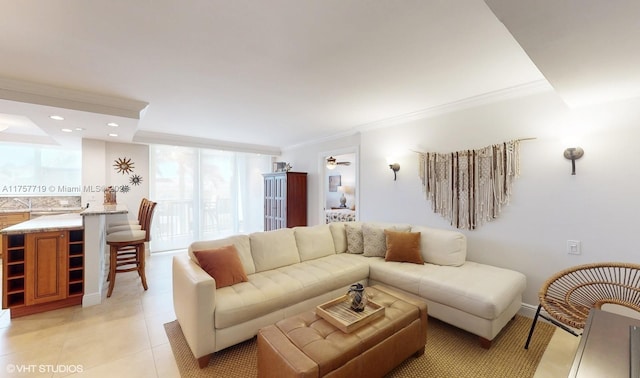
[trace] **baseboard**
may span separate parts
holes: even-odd
[[[82,301],[82,305],[83,307],[87,307],[101,304],[102,302],[102,295],[99,293],[91,293],[87,294],[84,294]]]
[[[518,312],[519,315],[534,319],[535,314],[538,306],[536,305],[532,305],[524,303],[522,303],[521,306],[520,310]]]

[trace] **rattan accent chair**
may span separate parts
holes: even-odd
[[[627,307],[640,312],[640,265],[616,262],[605,262],[581,265],[566,269],[555,274],[544,283],[539,292],[539,303],[524,349],[528,348],[538,317],[544,318],[557,326],[574,335],[579,337],[578,331],[584,328],[591,309],[595,308],[599,309],[606,304],[612,304]],[[543,308],[550,317],[540,313]]]

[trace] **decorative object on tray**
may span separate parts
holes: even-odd
[[[356,283],[350,287],[347,293],[351,299],[351,309],[357,312],[361,312],[365,309],[367,302],[367,298],[364,287],[361,283]]]
[[[363,311],[358,312],[351,310],[351,298],[347,294],[333,300],[322,304],[316,307],[316,314],[343,332],[348,333],[353,331],[379,318],[384,316],[384,307],[369,299]]]
[[[364,307],[363,311],[357,312],[351,309],[352,298],[349,295],[345,295],[338,298],[320,305],[316,307],[316,315],[322,318],[345,333],[349,333],[385,315],[385,308],[371,300],[367,300],[366,306]]]

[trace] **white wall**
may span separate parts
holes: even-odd
[[[323,209],[325,205],[323,193],[326,190],[325,185],[325,163],[324,159],[331,154],[341,154],[354,151],[353,146],[359,146],[360,134],[355,134],[334,140],[313,144],[308,144],[283,151],[283,155],[277,160],[289,162],[293,167],[292,171],[301,172],[307,172],[308,210],[307,220],[310,225],[324,222],[324,214]],[[356,180],[357,182],[358,169],[356,166],[355,171]],[[358,198],[356,193],[355,197],[357,202]]]
[[[135,219],[141,199],[149,196],[149,149],[147,145],[114,143],[97,140],[84,139],[82,143],[83,169],[83,187],[97,187],[112,186],[120,188],[124,185],[130,187],[128,192],[117,192],[117,203],[126,205],[129,210],[128,218]],[[102,192],[82,192],[82,203],[84,207],[88,202],[94,205],[102,205],[104,198]],[[118,173],[114,165],[117,159],[130,159],[133,164],[133,173]],[[135,174],[143,178],[139,185],[131,185],[131,177]]]
[[[637,215],[640,211],[640,197],[636,188],[640,185],[639,158],[636,141],[640,139],[640,99],[580,109],[568,109],[554,93],[550,91],[479,106],[385,128],[361,132],[359,143],[360,151],[360,220],[406,222],[436,227],[453,229],[446,220],[432,212],[424,196],[418,176],[417,157],[413,150],[444,152],[477,148],[517,138],[534,137],[538,139],[521,142],[521,177],[515,181],[511,203],[504,208],[500,218],[473,231],[460,230],[468,236],[468,259],[518,270],[527,275],[528,283],[523,302],[536,306],[538,289],[550,275],[569,266],[596,261],[613,261],[640,262],[640,255],[635,233],[638,224]],[[285,152],[284,159],[308,168],[311,178],[317,171],[316,155],[307,152],[326,148],[326,143]],[[584,157],[576,162],[577,175],[570,176],[571,163],[563,157],[564,148],[579,144],[585,151]],[[582,255],[566,254],[567,239],[582,241]],[[394,155],[401,166],[396,182],[386,160],[387,155]],[[310,194],[310,206],[317,202],[315,192]],[[311,225],[316,218],[310,217]]]

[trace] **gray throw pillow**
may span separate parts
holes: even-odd
[[[347,238],[347,253],[358,254],[363,254],[363,237],[362,230],[360,224],[355,224],[345,223],[346,234]]]

